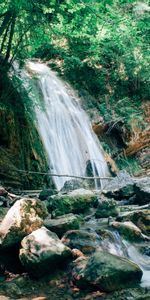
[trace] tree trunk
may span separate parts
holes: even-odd
[[[10,18],[8,25],[7,23],[7,27],[4,34],[1,46],[0,52],[2,53],[4,48],[4,47],[8,34],[11,22],[11,20]]]
[[[7,11],[7,13],[6,13],[0,28],[0,37],[2,35],[6,28],[8,23],[9,23],[10,20],[12,16],[12,12],[11,11]]]
[[[15,14],[12,19],[10,33],[8,44],[8,45],[5,58],[5,62],[7,62],[9,60],[11,49],[12,42],[14,33],[15,26],[16,16]]]

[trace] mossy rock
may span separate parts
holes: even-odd
[[[109,199],[105,199],[100,202],[99,203],[98,207],[95,214],[96,218],[106,218],[110,216],[114,217],[118,216],[119,212],[119,208],[117,202],[115,200],[111,199],[107,200]]]
[[[105,251],[98,251],[92,255],[89,259],[81,257],[74,262],[73,277],[74,282],[75,281],[76,285],[83,289],[87,288],[87,286],[101,291],[109,292],[132,286],[140,282],[142,275],[142,271],[139,266],[127,259],[109,253]]]
[[[141,231],[135,224],[130,221],[127,221],[122,223],[120,222],[114,222],[112,223],[112,227],[118,230],[121,235],[127,240],[132,241],[141,241],[143,240],[143,236]]]
[[[72,257],[71,251],[68,247],[63,244],[55,233],[50,231],[43,226],[40,228],[34,231],[23,239],[21,243],[22,248],[20,250],[19,256],[21,263],[31,276],[35,278],[39,278],[55,271],[57,266],[59,268],[61,263],[65,263],[65,262]]]
[[[93,232],[89,232],[85,230],[71,230],[67,232],[65,232],[67,233],[63,236],[62,241],[64,244],[72,249],[77,249],[81,251],[83,253],[87,255],[88,255],[94,252],[100,247],[101,239],[97,233]]]
[[[60,216],[54,219],[47,218],[44,222],[44,225],[45,227],[53,232],[54,232],[60,237],[62,237],[68,230],[79,229],[80,224],[81,220],[81,217],[78,216],[71,213],[69,214],[65,214],[67,215]]]
[[[4,249],[9,247],[13,247],[19,244],[19,243],[22,239],[25,236],[29,234],[33,231],[39,228],[43,225],[44,219],[47,217],[48,213],[46,207],[44,203],[37,199],[26,198],[22,198],[22,199],[16,201],[14,205],[10,208],[3,220],[0,226],[0,249]]]
[[[48,210],[52,215],[52,217],[54,217],[70,213],[74,213],[76,214],[83,213],[93,206],[96,206],[98,202],[97,197],[97,195],[93,192],[89,190],[79,189],[80,190],[76,190],[67,194],[59,194],[48,198],[47,205]]]
[[[117,221],[132,221],[135,225],[139,227],[144,234],[149,235],[150,233],[150,209],[142,209],[144,210],[140,210],[127,213],[123,214],[117,218]]]

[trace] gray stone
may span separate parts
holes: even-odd
[[[60,237],[69,230],[76,229],[80,228],[79,227],[80,222],[81,218],[71,213],[69,214],[65,214],[67,215],[60,216],[55,219],[47,218],[44,222],[44,226],[48,229],[54,232]]]
[[[105,251],[97,251],[89,258],[81,257],[74,261],[74,267],[72,273],[72,277],[78,287],[82,288],[91,287],[97,290],[108,292],[128,287],[140,282],[142,275],[142,271],[139,266],[127,259],[109,253]]]
[[[150,203],[150,178],[148,177],[146,177],[141,179],[136,182],[134,187],[134,191],[136,195],[136,203],[140,205],[144,205],[145,204]]]
[[[143,236],[141,231],[135,224],[130,221],[127,221],[122,223],[120,222],[114,222],[110,225],[114,228],[117,229],[122,236],[127,240],[132,241],[137,241],[144,240],[144,236]]]
[[[0,226],[0,248],[11,247],[15,245],[21,241],[23,237],[29,234],[34,230],[41,227],[43,225],[43,221],[44,219],[47,215],[47,211],[45,206],[40,200],[28,198],[23,198],[20,200],[16,201],[14,205],[10,208],[3,220]]]
[[[134,195],[134,187],[135,179],[130,176],[126,171],[120,171],[115,178],[112,179],[105,187],[103,192],[107,197],[116,199],[117,200],[128,199]]]
[[[34,231],[29,235],[24,238],[21,243],[22,249],[21,247],[19,257],[22,264],[31,276],[38,278],[48,273],[50,273],[54,271],[58,265],[59,264],[66,261],[66,259],[70,258],[72,256],[71,251],[69,248],[62,243],[56,234],[50,231],[44,227],[41,228]]]
[[[144,210],[139,210],[131,212],[125,213],[121,215],[117,218],[117,221],[132,221],[135,225],[139,227],[144,234],[149,235],[150,235],[150,209],[142,209]]]
[[[63,243],[72,249],[74,248],[78,249],[84,253],[85,254],[90,254],[97,250],[100,246],[101,239],[100,238],[95,232],[89,232],[85,230],[70,230],[63,236],[62,241]]]
[[[77,179],[73,179],[71,180],[67,180],[64,184],[63,188],[61,190],[62,194],[64,192],[69,192],[74,190],[83,188],[87,188],[87,184],[82,180]]]

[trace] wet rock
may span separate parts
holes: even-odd
[[[52,219],[48,218],[44,221],[44,226],[48,229],[54,232],[60,237],[69,230],[76,229],[80,228],[79,227],[81,218],[80,218],[72,213],[57,217],[56,219]]]
[[[144,205],[145,204],[150,203],[150,178],[148,177],[144,177],[146,178],[143,178],[137,181],[134,187],[134,191],[136,195],[136,203],[140,205]]]
[[[134,241],[143,240],[144,238],[140,229],[134,224],[130,221],[127,221],[122,223],[120,222],[114,222],[111,224],[113,228],[117,229],[122,236],[126,239],[132,241]]]
[[[52,217],[54,217],[70,213],[76,213],[74,214],[82,213],[89,209],[91,207],[96,205],[98,201],[97,199],[97,195],[93,192],[89,190],[81,189],[77,190],[75,190],[67,194],[61,194],[55,195],[51,197],[47,200],[47,206],[48,210],[52,215]]]
[[[127,257],[128,255],[127,249],[122,240],[118,232],[119,231],[114,231],[110,230],[98,229],[100,230],[96,231],[100,236],[102,238],[101,247],[104,250],[108,251],[110,253],[115,255]]]
[[[76,248],[78,249],[85,254],[90,254],[100,247],[100,242],[101,240],[99,236],[94,232],[89,232],[85,230],[70,230],[65,234],[61,240],[64,244],[71,248],[71,249]]]
[[[56,265],[58,268],[58,264],[65,262],[66,260],[72,256],[71,251],[69,248],[62,243],[56,234],[50,231],[44,227],[41,228],[34,231],[29,235],[24,238],[21,243],[22,248],[21,248],[19,257],[21,261],[22,264],[31,276],[38,278],[48,273],[52,272],[56,269]]]
[[[99,203],[95,214],[96,218],[106,218],[110,216],[114,217],[117,216],[118,216],[119,212],[119,208],[117,202],[115,200],[111,199],[102,199],[102,201],[99,201]]]
[[[87,188],[87,184],[82,180],[77,179],[73,179],[71,180],[67,180],[64,184],[63,188],[61,190],[62,194],[64,192],[66,193],[74,190],[83,188]]]
[[[113,255],[105,251],[98,251],[89,258],[81,257],[74,261],[74,266],[72,274],[73,279],[77,286],[81,288],[86,288],[91,286],[93,288],[97,290],[98,289],[101,291],[109,292],[117,290],[131,286],[136,283],[140,282],[142,275],[142,271],[139,266],[127,259]]]
[[[120,221],[132,221],[135,225],[139,227],[142,232],[147,235],[149,235],[150,233],[150,209],[143,209],[145,210],[140,210],[128,213],[118,217],[117,220]]]
[[[113,198],[117,200],[128,199],[134,195],[134,185],[135,181],[128,173],[124,171],[120,171],[114,179],[110,181],[109,182],[105,187],[104,192],[103,190],[104,195],[110,198]]]
[[[47,211],[45,206],[40,200],[27,198],[23,198],[20,200],[16,201],[14,205],[10,208],[3,220],[0,226],[0,248],[2,249],[6,247],[11,247],[19,243],[22,239],[22,238],[43,225],[43,221],[44,219],[47,215]]]
[[[45,189],[41,191],[39,195],[39,199],[43,201],[43,200],[47,200],[48,198],[49,197],[53,195],[57,194],[57,190],[53,189]]]

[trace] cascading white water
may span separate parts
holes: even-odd
[[[48,157],[49,162],[50,172],[54,174],[63,175],[84,176],[86,173],[87,162],[90,162],[92,169],[93,175],[102,177],[109,176],[109,172],[104,157],[103,151],[98,140],[91,127],[90,122],[86,114],[80,106],[78,99],[71,95],[66,86],[45,64],[34,62],[27,62],[26,66],[26,70],[19,70],[18,65],[14,66],[15,70],[22,79],[24,87],[28,90],[28,95],[32,97],[33,104],[37,120],[36,125],[40,135]],[[60,177],[52,177],[58,190],[62,188],[66,180],[70,178]],[[32,80],[32,89],[29,89],[30,84]],[[100,186],[99,181],[95,181],[96,184]],[[34,75],[36,75],[36,81],[34,81]],[[103,185],[104,181],[101,181],[101,186]]]
[[[38,80],[39,93],[42,93],[42,97],[39,97],[43,103],[35,108],[36,112],[38,130],[42,140],[48,156],[51,173],[80,176],[84,176],[86,172],[86,167],[87,161],[90,161],[93,170],[93,174],[102,177],[108,176],[108,169],[104,157],[104,155],[98,140],[91,128],[89,120],[86,114],[80,106],[79,101],[70,95],[64,83],[59,79],[56,76],[46,65],[40,63],[28,62],[27,67],[29,71],[36,73]],[[67,178],[61,177],[54,177],[54,181],[58,190],[62,188]]]

